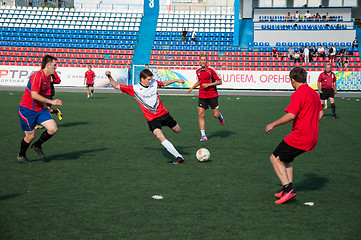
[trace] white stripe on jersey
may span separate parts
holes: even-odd
[[[134,85],[133,88],[134,92],[134,96],[144,107],[153,112],[156,113],[159,105],[159,98],[157,93],[158,83],[154,80],[152,80],[149,86],[150,87],[145,87],[140,84]]]

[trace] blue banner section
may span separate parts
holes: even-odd
[[[158,15],[159,11],[159,0],[144,0],[144,16],[148,16],[151,15],[155,16]]]

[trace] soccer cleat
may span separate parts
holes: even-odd
[[[274,194],[275,197],[280,198],[281,198],[284,192],[283,189],[281,192]]]
[[[183,158],[179,157],[178,157],[171,163],[175,164],[184,163],[185,162]]]
[[[201,137],[200,142],[204,142],[209,140],[208,139],[205,135]]]
[[[336,114],[332,116],[334,117],[333,118],[335,119],[339,117],[340,116]]]
[[[25,157],[27,156],[20,156],[18,153],[17,157],[17,161],[18,159],[19,163],[31,164],[32,162]]]
[[[276,204],[281,204],[286,202],[296,196],[296,193],[294,189],[293,189],[289,192],[284,192],[282,197],[278,200],[275,201]]]
[[[224,125],[225,124],[225,120],[222,115],[221,117],[220,115],[220,119],[219,120],[221,125]]]
[[[35,129],[42,129],[44,127],[41,125],[37,125],[36,124]]]
[[[42,149],[41,147],[37,147],[33,144],[31,147],[31,149],[32,149],[37,153],[40,158],[46,158],[46,156],[42,150]]]
[[[62,121],[62,113],[60,109],[55,109],[58,111],[57,115],[60,121],[61,119]]]
[[[91,97],[88,95],[87,98],[88,99]]]

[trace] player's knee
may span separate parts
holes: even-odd
[[[199,117],[203,118],[204,116],[204,112],[200,111],[199,110],[199,115],[198,113]]]
[[[216,119],[217,118],[219,117],[219,113],[213,113],[213,115]]]
[[[57,126],[53,126],[55,127],[52,127],[48,129],[47,130],[50,135],[54,135],[57,131]]]
[[[28,134],[25,136],[26,143],[27,142],[31,142],[35,137],[35,132],[32,133]]]
[[[181,130],[182,129],[178,126],[174,128],[173,127],[173,131],[176,133],[179,133]]]

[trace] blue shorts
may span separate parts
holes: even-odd
[[[51,115],[48,110],[44,109],[42,111],[38,112],[32,110],[25,107],[19,106],[19,110],[18,111],[20,123],[21,127],[23,131],[30,131],[34,130],[36,125],[38,124],[39,125],[44,122],[48,120],[53,119]]]

